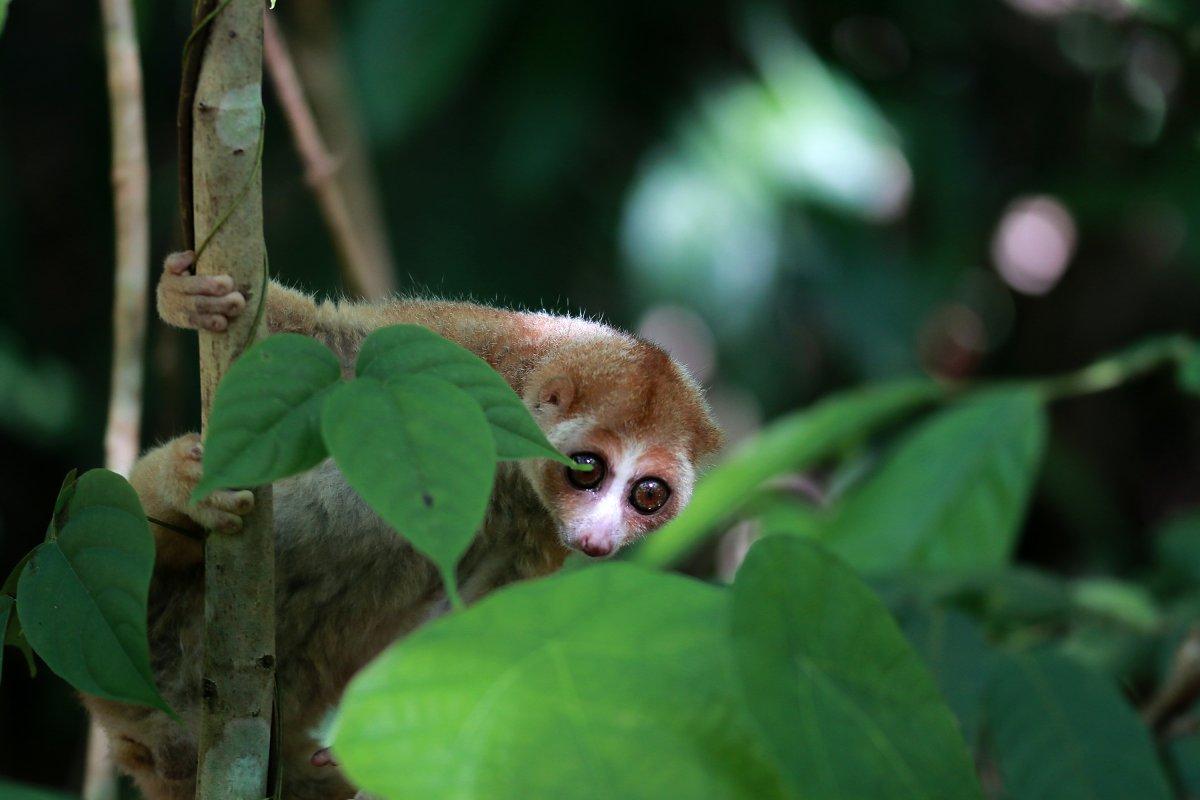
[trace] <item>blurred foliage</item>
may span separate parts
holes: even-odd
[[[723,0],[561,4],[540,0],[435,4],[419,0],[348,0],[335,6],[342,48],[367,128],[404,289],[604,314],[633,329],[661,308],[690,311],[690,327],[656,332],[701,376],[733,440],[832,391],[920,371],[937,379],[1049,374],[1151,333],[1200,330],[1199,160],[1200,7],[1187,0],[997,0],[956,4],[887,0],[754,6]],[[1200,425],[1194,403],[1158,375],[1134,386],[1052,405],[1043,468],[1028,486],[1003,481],[994,497],[1021,497],[1027,513],[997,526],[1008,563],[964,572],[873,574],[871,584],[901,618],[968,735],[981,724],[968,705],[982,690],[945,681],[982,643],[1039,658],[1042,648],[1108,674],[1139,704],[1161,683],[1174,648],[1200,613],[1195,515],[1200,507]],[[69,26],[54,3],[0,3],[8,11],[0,47],[0,366],[0,563],[10,564],[41,539],[60,475],[72,466],[99,463],[107,384],[112,259],[106,100],[96,5],[74,8]],[[826,509],[869,489],[875,475],[906,446],[887,434],[941,393],[934,389],[858,431],[816,440],[804,458],[783,459],[770,486],[727,477],[731,500],[713,513],[751,516],[764,531],[821,534]],[[82,713],[64,684],[28,681],[17,658],[8,658],[0,695],[0,775],[75,787],[82,761]],[[337,294],[335,261],[276,109],[268,96],[267,233],[274,266],[288,282]],[[175,247],[174,104],[187,3],[138,3],[146,80],[156,253]],[[150,348],[145,443],[195,427],[198,394],[192,340],[156,328]],[[732,574],[739,532],[691,541],[683,568],[702,577]],[[1175,737],[1162,748],[1175,785],[1198,792],[1196,735]],[[285,27],[319,0],[289,0],[277,10]],[[1194,391],[1200,362],[1193,358],[1183,375]],[[1005,778],[1021,774],[1011,760],[999,759]]]

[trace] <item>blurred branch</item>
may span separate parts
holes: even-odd
[[[1188,714],[1200,695],[1200,624],[1193,626],[1176,651],[1168,677],[1158,691],[1145,706],[1142,712],[1143,719],[1150,728],[1161,735],[1172,734],[1177,727],[1186,728],[1195,724],[1193,720],[1189,721]]]
[[[142,82],[134,13],[129,0],[101,0],[112,134],[112,177],[115,225],[115,257],[113,321],[113,349],[109,406],[104,445],[106,468],[127,476],[139,450],[143,378],[143,356],[146,328],[146,290],[149,254],[148,175]],[[112,800],[117,794],[116,776],[106,735],[93,721],[89,728],[83,791],[84,800]]]
[[[334,5],[326,0],[295,0],[284,5],[290,24],[288,42],[305,94],[338,168],[333,180],[340,188],[348,208],[358,243],[370,268],[378,277],[381,296],[395,292],[395,267],[382,212],[380,196],[362,126],[360,111],[355,102],[355,87],[343,58],[338,22],[334,12]]]
[[[1174,335],[1149,340],[1102,359],[1074,372],[1041,381],[1040,388],[1046,398],[1051,400],[1106,391],[1168,364],[1182,365],[1192,354],[1195,346],[1186,336]]]
[[[264,40],[264,59],[281,107],[289,124],[298,153],[305,168],[305,178],[316,198],[334,243],[338,258],[351,290],[367,298],[379,298],[392,293],[395,289],[390,266],[374,258],[365,245],[367,237],[357,230],[337,175],[339,165],[326,146],[307,102],[285,41],[272,15],[268,14],[265,19]]]
[[[266,334],[259,322],[266,297],[266,254],[263,235],[261,158],[265,124],[261,99],[264,9],[261,0],[223,0],[215,16],[196,23],[210,28],[194,90],[190,133],[193,193],[190,199],[195,239],[204,243],[197,250],[197,274],[229,273],[258,310],[238,317],[224,333],[199,332],[202,416],[206,418],[216,387],[233,360],[256,338]],[[197,794],[198,800],[260,800],[266,794],[274,685],[274,544],[270,485],[255,489],[255,507],[238,536],[211,534],[206,538],[203,691],[200,725]]]
[[[193,123],[192,115],[200,69],[209,33],[209,25],[200,23],[216,8],[217,0],[193,0],[192,22],[193,29],[184,46],[182,61],[181,81],[177,111],[177,152],[179,176],[178,180],[180,199],[179,204],[183,249],[190,250],[195,248],[194,226],[192,200],[193,192],[192,157]]]

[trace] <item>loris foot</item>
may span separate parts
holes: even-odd
[[[227,533],[239,532],[243,526],[243,517],[254,509],[254,494],[248,490],[216,490],[194,505],[189,504],[190,495],[202,477],[203,446],[198,434],[187,434],[176,439],[169,446],[173,447],[173,478],[184,505],[177,509],[206,529]]]
[[[195,253],[190,250],[170,254],[165,260],[163,272],[157,287],[157,304],[160,317],[169,324],[177,327],[220,332],[227,330],[232,320],[239,316],[245,308],[246,299],[243,293],[237,290],[232,277],[228,275],[195,275],[190,272],[195,262]]]
[[[246,490],[218,490],[193,505],[189,498],[201,478],[203,449],[199,435],[193,433],[181,436],[147,453],[135,463],[130,475],[130,482],[138,494],[145,512],[152,523],[151,528],[154,533],[159,564],[181,568],[198,563],[203,557],[203,530],[236,533],[243,527],[242,517],[254,510],[254,494]],[[186,532],[195,529],[195,535]]]
[[[172,523],[183,517],[207,530],[227,533],[238,532],[243,526],[242,517],[254,509],[254,494],[247,490],[220,490],[213,492],[196,504],[191,504],[190,497],[202,475],[203,446],[198,434],[192,433],[181,436],[143,456],[134,466],[130,479],[148,513]]]

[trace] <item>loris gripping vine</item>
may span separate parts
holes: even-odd
[[[459,586],[468,603],[507,583],[556,571],[571,550],[603,558],[675,517],[691,496],[698,461],[715,450],[721,439],[698,385],[660,348],[597,322],[548,314],[510,311],[468,303],[405,299],[371,303],[317,303],[309,296],[271,281],[267,289],[265,323],[271,332],[297,332],[322,341],[336,353],[348,375],[363,339],[374,329],[400,323],[420,324],[476,353],[508,381],[554,446],[594,469],[578,473],[544,459],[500,464],[486,520],[459,567]],[[318,731],[354,674],[385,647],[448,608],[436,568],[401,538],[350,488],[331,460],[275,485],[277,672],[283,733],[284,797],[293,800],[345,800],[355,793],[321,745]],[[254,500],[248,491],[217,491],[193,507],[187,501],[200,476],[203,447],[197,434],[186,434],[144,455],[129,476],[149,516],[197,534],[196,538],[156,525],[157,563],[151,591],[149,629],[152,663],[160,691],[182,718],[181,724],[154,710],[86,696],[86,705],[110,734],[118,764],[133,776],[148,800],[190,800],[194,797],[198,722],[201,693],[203,598],[202,529],[235,534]],[[221,332],[247,305],[229,276],[193,276],[191,252],[168,256],[157,291],[159,315],[170,325]]]

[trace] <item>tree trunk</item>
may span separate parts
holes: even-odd
[[[207,417],[216,386],[231,362],[266,329],[259,324],[267,277],[262,226],[261,152],[264,121],[261,98],[263,23],[262,0],[231,0],[210,23],[195,93],[192,117],[192,199],[199,274],[229,273],[248,298],[248,309],[222,334],[200,333],[200,362],[203,417]],[[206,541],[205,654],[197,796],[203,800],[260,800],[266,794],[274,677],[274,561],[270,486],[256,489],[256,507],[240,533],[232,535],[211,534]]]

